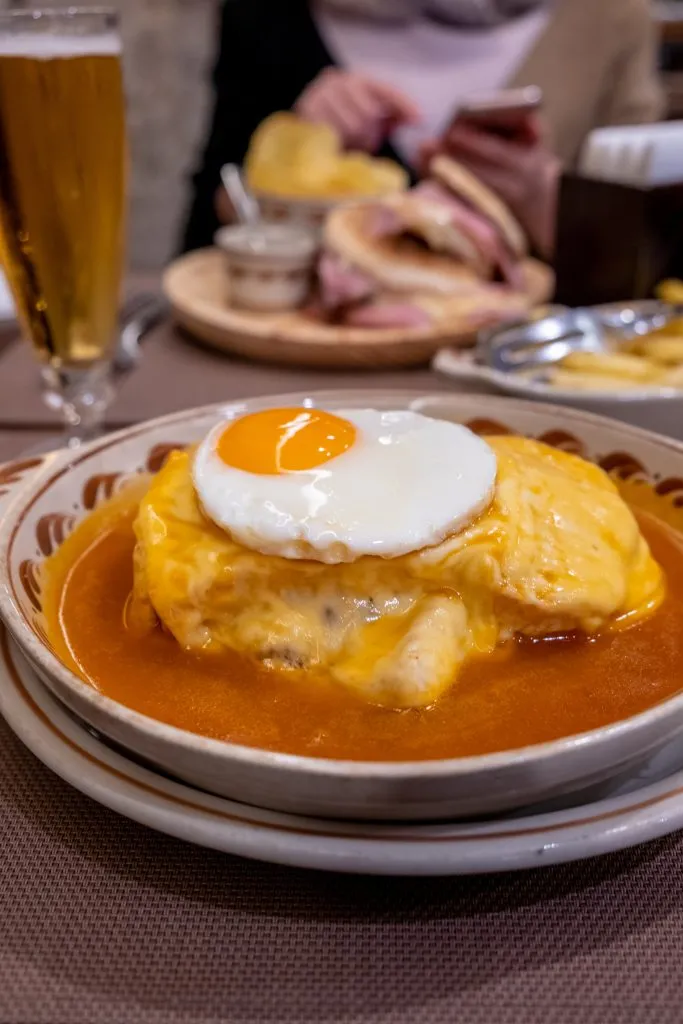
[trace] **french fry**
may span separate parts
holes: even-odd
[[[677,365],[683,363],[683,336],[673,335],[656,332],[637,339],[631,350],[646,358],[663,365]]]
[[[664,302],[675,305],[683,302],[683,281],[675,279],[667,279],[659,284],[655,290],[657,298]]]
[[[642,389],[648,386],[644,381],[635,381],[622,377],[615,377],[604,374],[597,374],[568,370],[558,367],[548,373],[547,381],[550,386],[562,390],[586,392],[613,392]]]
[[[562,368],[567,370],[623,379],[627,381],[649,381],[658,375],[659,368],[648,360],[640,356],[627,353],[608,353],[574,352],[564,358],[561,363]]]
[[[659,386],[671,388],[683,389],[683,365],[680,365],[670,369],[665,373],[664,373],[658,382]]]

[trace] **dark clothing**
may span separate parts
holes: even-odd
[[[335,63],[318,31],[306,0],[225,0],[220,23],[220,48],[213,74],[215,99],[209,138],[204,150],[199,170],[194,175],[191,207],[182,242],[183,251],[211,244],[218,223],[214,209],[214,195],[220,183],[220,167],[227,162],[242,164],[253,132],[266,117],[279,110],[291,109],[301,93],[323,69]],[[381,155],[399,159],[391,147],[385,147]]]

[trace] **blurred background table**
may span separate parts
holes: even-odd
[[[144,339],[140,367],[121,381],[108,416],[108,425],[113,428],[194,406],[215,402],[294,391],[351,387],[406,388],[423,391],[453,389],[453,385],[428,369],[385,372],[351,372],[321,371],[262,365],[232,358],[194,343],[167,322],[161,324]],[[36,443],[59,429],[58,416],[42,403],[32,351],[19,340],[18,331],[13,330],[0,337],[0,460],[10,459],[32,443]],[[146,274],[131,278],[128,290],[147,289],[159,281],[154,275]]]
[[[187,845],[117,816],[68,787],[30,755],[0,718],[0,1021],[12,1024],[412,1024],[680,1024],[683,999],[680,963],[683,946],[683,837],[678,836],[596,861],[514,875],[440,880],[377,879],[331,876],[252,863]],[[235,361],[192,345],[163,324],[145,341],[142,368],[125,380],[109,418],[114,426],[199,403],[281,391],[348,386],[430,389],[452,387],[427,370],[358,375],[281,370]],[[0,341],[0,459],[9,458],[49,434],[57,425],[40,400],[31,354],[12,336]]]

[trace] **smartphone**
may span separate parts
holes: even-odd
[[[465,99],[456,111],[454,122],[459,120],[469,122],[491,132],[511,138],[528,135],[529,115],[539,110],[542,106],[543,96],[542,90],[535,85],[521,88],[500,90],[486,93],[473,94]]]
[[[457,116],[481,121],[487,118],[497,120],[502,116],[518,119],[527,114],[537,110],[541,107],[543,99],[542,90],[535,85],[521,88],[500,90],[469,95],[458,108]]]

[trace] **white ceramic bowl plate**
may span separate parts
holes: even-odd
[[[381,409],[412,408],[432,416],[475,425],[481,429],[507,430],[560,443],[598,461],[618,452],[653,480],[683,477],[683,445],[586,414],[539,405],[478,396],[419,395],[411,392],[358,391],[280,396],[185,412],[136,426],[101,440],[76,454],[65,452],[23,461],[0,470],[0,612],[22,652],[42,680],[59,699],[93,727],[138,756],[198,788],[253,805],[298,814],[335,818],[430,820],[485,814],[525,805],[583,788],[630,768],[683,730],[683,693],[626,721],[588,733],[524,749],[477,757],[439,761],[382,764],[319,759],[272,753],[198,736],[145,717],[101,695],[65,668],[52,652],[42,621],[39,565],[87,512],[137,472],[158,469],[169,449],[197,441],[219,420],[275,405],[304,404],[332,409],[362,405]]]

